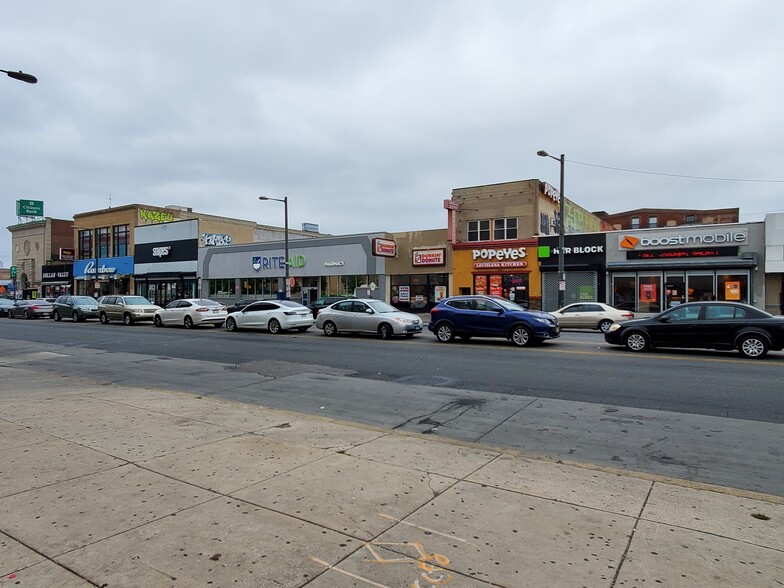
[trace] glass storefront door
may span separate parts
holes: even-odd
[[[714,273],[703,273],[689,272],[687,276],[687,285],[688,301],[704,301],[715,300]]]
[[[665,309],[667,309],[680,304],[686,301],[685,280],[685,274],[682,272],[673,273],[668,271],[665,275]]]
[[[657,313],[661,312],[661,274],[646,275],[642,274],[638,277],[639,285],[639,312],[648,313]]]

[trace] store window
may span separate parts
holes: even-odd
[[[78,253],[79,259],[87,259],[93,257],[92,252],[92,230],[80,230],[78,233]]]
[[[701,274],[690,272],[688,275],[687,287],[688,301],[707,301],[716,299],[714,287],[714,273],[708,273]]]
[[[503,218],[494,220],[494,240],[513,240],[518,238],[517,223],[517,218]]]
[[[717,275],[717,296],[718,300],[723,300],[737,302],[748,303],[749,299],[748,286],[749,277],[748,273],[743,273],[739,274],[721,274]]]
[[[209,297],[236,297],[235,281],[232,277],[231,279],[218,279],[210,280],[209,287]]]
[[[638,280],[639,286],[639,312],[648,313],[658,313],[662,311],[660,298],[661,286],[661,274],[655,275],[640,275]]]
[[[113,226],[112,245],[112,257],[123,257],[128,255],[129,239],[129,224],[119,225]]]
[[[613,306],[621,310],[637,311],[636,302],[637,298],[636,285],[636,275],[613,275]]]
[[[97,257],[108,257],[110,249],[110,232],[109,227],[101,227],[96,229],[97,237]]]
[[[476,221],[468,221],[467,226],[467,238],[469,242],[486,241],[490,240],[490,220],[478,220]]]

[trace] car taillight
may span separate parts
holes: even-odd
[[[209,312],[210,310],[210,308],[202,307],[203,308],[198,308],[194,311],[199,312]]]
[[[284,311],[284,313],[283,314],[287,316],[293,316],[297,315],[297,312],[295,311]]]
[[[28,307],[32,310],[38,310],[39,308],[39,307],[35,305],[31,305]]]
[[[625,318],[629,319],[633,319],[634,317],[634,313],[628,312],[629,313],[624,313],[621,315]]]
[[[440,312],[442,309],[438,307],[433,307],[430,312],[431,314],[436,312]]]

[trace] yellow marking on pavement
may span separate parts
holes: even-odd
[[[364,563],[377,564],[393,564],[397,563],[410,564],[416,564],[416,568],[420,571],[418,578],[411,584],[411,588],[423,588],[420,579],[431,585],[445,585],[451,583],[453,576],[440,567],[449,565],[450,561],[445,555],[427,552],[420,541],[412,542],[374,542],[365,543],[365,548],[373,555],[373,559],[364,559]],[[416,559],[412,557],[405,557],[389,559],[382,556],[374,547],[383,547],[381,546],[404,547],[413,547],[419,555]],[[436,565],[428,562],[435,562]]]
[[[378,513],[378,516],[396,523],[401,523],[421,530],[430,533],[471,545],[478,548],[479,546],[471,543],[465,539],[424,527],[405,521],[396,518],[382,513]]]
[[[355,579],[364,582],[369,585],[378,588],[390,588],[389,586],[383,585],[349,572],[336,567],[316,557],[310,556],[310,559],[317,563],[324,566],[329,569],[338,572]]]

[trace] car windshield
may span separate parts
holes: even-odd
[[[151,302],[147,299],[141,296],[130,296],[124,298],[125,304],[128,305],[151,305]]]
[[[94,304],[96,303],[95,299],[92,298],[88,296],[74,296],[73,300],[75,304]]]
[[[398,309],[385,302],[381,301],[370,301],[366,303],[376,312],[381,313],[399,312]]]

